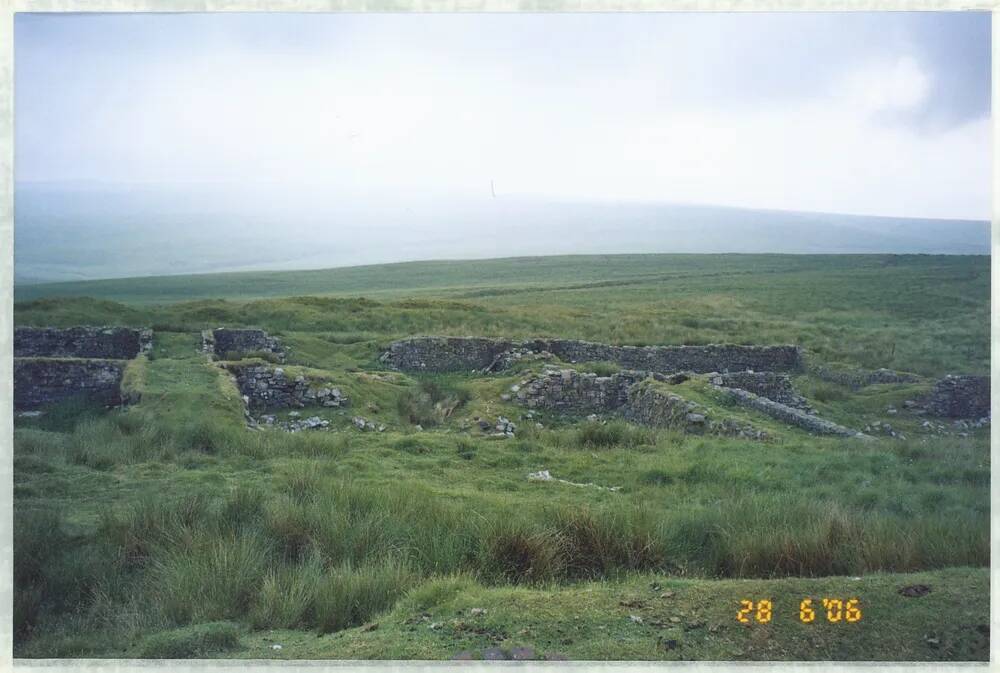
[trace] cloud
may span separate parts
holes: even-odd
[[[664,200],[771,208],[918,216],[986,218],[989,213],[989,123],[976,95],[966,95],[968,110],[933,117],[944,91],[958,101],[954,76],[982,56],[933,60],[927,22],[949,23],[951,16],[857,15],[491,16],[161,17],[46,17],[18,25],[17,180],[190,181],[311,185],[321,193],[434,193],[446,196],[486,192],[492,180],[500,193],[528,193],[568,199]],[[113,29],[130,36],[120,44],[103,40]],[[973,93],[985,84],[973,77],[962,85]],[[951,30],[949,40],[958,45],[960,31]]]
[[[913,56],[903,56],[893,61],[873,64],[850,73],[845,79],[844,95],[849,105],[871,113],[915,110],[927,100],[931,87],[930,77],[917,63]]]

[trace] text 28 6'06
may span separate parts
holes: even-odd
[[[800,601],[797,614],[799,621],[805,624],[825,621],[829,623],[854,623],[862,620],[862,612],[859,598],[833,598],[827,597],[820,599],[805,598]],[[755,623],[764,624],[771,622],[775,612],[774,602],[770,599],[763,599],[753,600],[745,599],[740,601],[740,608],[735,617],[740,623],[747,624]]]

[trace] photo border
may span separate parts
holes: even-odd
[[[36,671],[92,671],[157,670],[186,671],[279,670],[286,673],[311,672],[324,668],[345,670],[426,672],[446,670],[483,671],[514,666],[519,671],[662,671],[667,668],[694,673],[767,668],[814,673],[872,670],[887,672],[920,670],[949,671],[982,670],[997,661],[998,643],[991,638],[990,662],[725,662],[501,662],[306,660],[245,660],[13,659],[13,382],[13,276],[14,196],[14,13],[35,12],[115,13],[120,12],[323,12],[346,13],[374,12],[493,13],[524,12],[659,12],[992,11],[992,101],[1000,101],[998,33],[1000,29],[1000,0],[489,0],[0,0],[0,383],[0,400],[9,413],[0,414],[0,505],[4,514],[0,522],[0,567],[4,574],[0,589],[0,666],[3,670]],[[1000,271],[991,264],[991,417],[996,419],[1000,317],[993,299],[1000,290]],[[1000,125],[996,114],[992,115],[992,153],[991,258],[1000,248],[1000,206],[996,197],[1000,183],[1000,154],[996,151]],[[1000,572],[991,565],[990,625],[992,634],[1000,623],[997,613]],[[991,514],[998,512],[1000,477],[991,468]],[[995,557],[1000,539],[1000,518],[991,516],[991,558]],[[991,423],[991,466],[997,463],[1000,429]]]

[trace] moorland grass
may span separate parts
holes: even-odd
[[[415,333],[577,337],[617,343],[791,342],[804,344],[812,357],[853,367],[890,366],[933,376],[948,371],[985,372],[988,359],[988,264],[978,258],[901,257],[887,268],[884,258],[773,258],[735,261],[731,269],[707,258],[677,261],[677,269],[623,268],[612,258],[604,271],[627,286],[607,284],[564,260],[530,278],[396,294],[392,288],[373,298],[309,297],[192,301],[154,306],[83,299],[39,299],[17,304],[17,324],[120,323],[158,326],[153,352],[129,374],[128,389],[139,401],[128,409],[108,411],[70,400],[38,418],[17,418],[14,435],[15,537],[15,640],[18,656],[238,656],[264,631],[341,632],[403,611],[473,598],[546,596],[558,613],[545,623],[571,620],[587,582],[611,591],[665,577],[728,587],[723,580],[790,582],[803,578],[921,572],[989,565],[989,443],[986,429],[941,436],[921,431],[922,417],[900,411],[890,421],[907,439],[880,438],[871,443],[819,438],[724,404],[696,380],[672,388],[720,417],[730,416],[769,431],[768,443],[642,428],[611,418],[592,421],[540,411],[531,418],[499,396],[523,378],[526,364],[502,375],[413,376],[380,371],[377,357],[389,339]],[[238,390],[228,375],[201,354],[199,330],[222,324],[264,326],[290,345],[289,368],[330,378],[351,398],[349,410],[303,409],[330,420],[332,433],[248,430]],[[929,383],[847,390],[803,373],[794,383],[822,415],[854,427],[889,418],[884,410],[926,392]],[[517,421],[516,439],[491,438],[474,421],[500,415]],[[403,644],[386,651],[441,655],[441,643],[410,651],[402,617],[388,628]],[[388,427],[385,432],[358,432],[349,419],[357,413]],[[369,653],[370,637],[349,636],[339,654]],[[612,651],[626,634],[613,628],[589,638]],[[546,470],[573,484],[528,481],[527,473]],[[708,642],[689,652],[694,657],[724,652]],[[449,644],[480,636],[456,626]],[[606,365],[570,364],[607,373]]]

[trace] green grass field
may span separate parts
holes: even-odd
[[[901,404],[927,391],[935,376],[989,372],[989,261],[988,257],[636,255],[419,263],[323,271],[156,278],[18,287],[16,325],[116,324],[154,327],[154,351],[131,365],[126,381],[142,401],[124,410],[107,411],[69,403],[15,423],[15,655],[25,657],[447,658],[528,647],[537,658],[597,659],[986,660],[989,652],[989,428],[928,432]],[[808,361],[843,368],[887,367],[920,374],[920,383],[849,390],[802,373],[794,383],[824,417],[854,428],[886,420],[906,439],[879,436],[875,442],[818,438],[746,410],[728,407],[695,380],[677,391],[721,414],[750,421],[773,436],[768,442],[704,436],[540,414],[541,429],[499,396],[523,377],[519,369],[496,375],[415,376],[385,372],[377,357],[392,339],[415,334],[567,337],[621,344],[796,343],[806,348]],[[289,347],[289,368],[306,367],[334,381],[350,399],[349,409],[303,409],[330,420],[332,431],[247,430],[239,393],[227,375],[200,352],[200,330],[221,326],[261,326]],[[859,599],[861,620],[800,622],[798,605],[805,598]],[[515,439],[484,437],[473,419],[500,415],[518,423]],[[769,623],[736,621],[741,599],[774,602]],[[617,487],[617,491],[526,479],[540,469],[567,481]],[[356,414],[387,426],[385,433],[359,432],[350,422]],[[450,415],[429,403],[432,394],[460,402]],[[927,595],[907,597],[900,588],[928,584]]]

